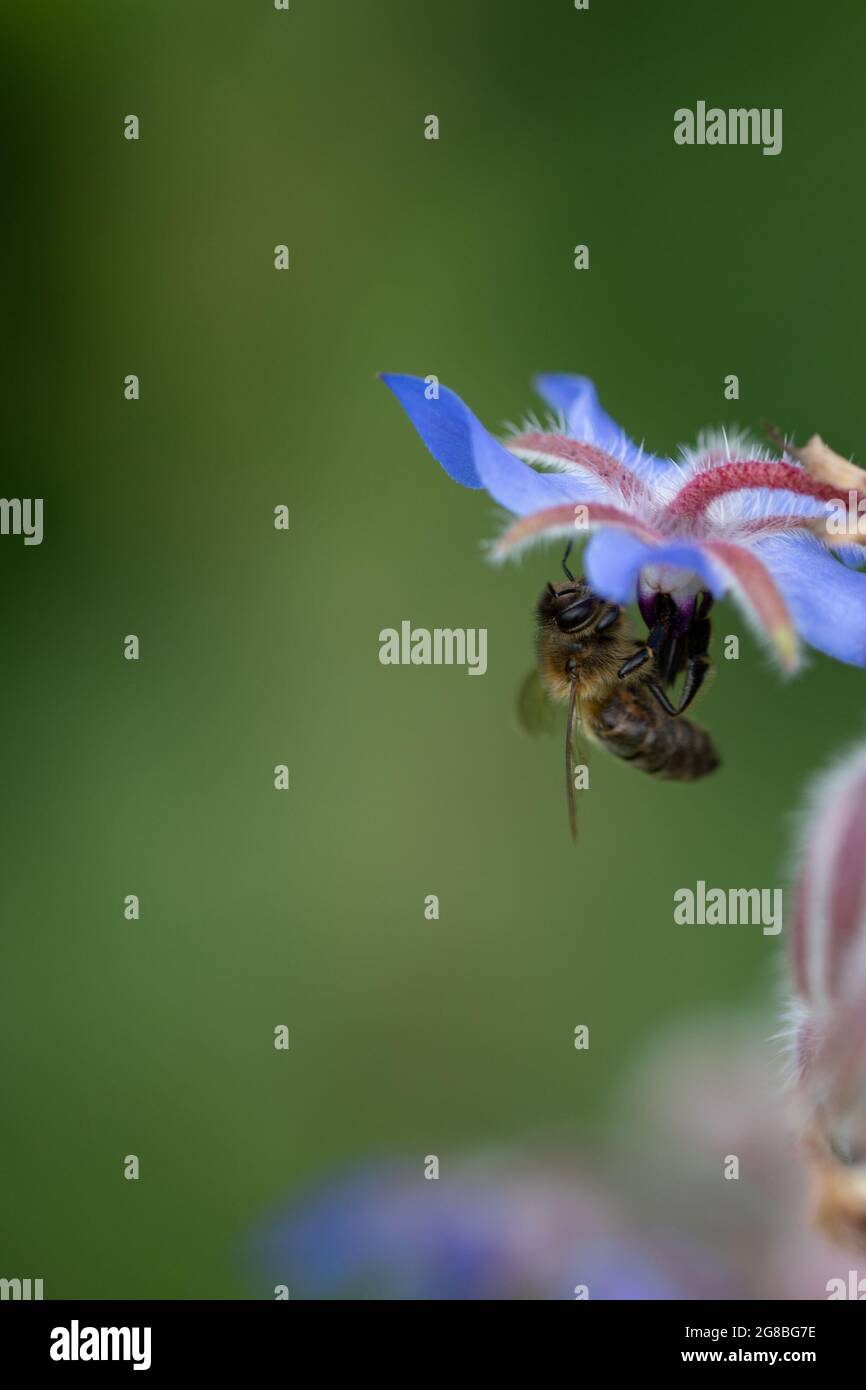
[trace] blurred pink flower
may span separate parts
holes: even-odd
[[[813,1165],[817,1217],[827,1232],[840,1242],[866,1252],[866,746],[859,746],[815,784],[801,834],[792,940],[791,970],[795,994],[791,1012],[793,1065],[806,1147]]]
[[[779,1047],[768,1040],[763,1011],[738,1015],[725,1012],[673,1026],[652,1043],[619,1096],[611,1128],[612,1150],[621,1189],[627,1191],[643,1226],[679,1227],[704,1248],[714,1251],[735,1285],[738,1297],[752,1299],[818,1299],[826,1297],[827,1280],[848,1274],[838,1253],[810,1224],[808,1195],[809,1179],[785,1093],[784,1063]],[[725,1178],[726,1161],[732,1156],[738,1160],[738,1178]]]

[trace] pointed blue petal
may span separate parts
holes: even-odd
[[[479,423],[458,396],[446,387],[439,385],[437,399],[427,399],[428,383],[422,378],[400,374],[382,373],[381,378],[397,398],[430,452],[455,481],[469,488],[480,488],[482,484],[475,467],[472,448],[473,425]]]
[[[484,487],[495,501],[512,513],[521,515],[567,502],[589,501],[602,495],[602,489],[575,475],[540,473],[511,454],[492,436],[456,394],[440,384],[438,399],[427,399],[425,379],[405,375],[383,374],[382,378],[401,403],[429,451],[455,480],[468,487]]]
[[[552,410],[562,414],[569,434],[579,440],[592,443],[632,467],[638,467],[648,474],[669,468],[667,461],[643,452],[613,420],[601,406],[594,383],[589,377],[567,374],[543,374],[535,377],[534,387]]]

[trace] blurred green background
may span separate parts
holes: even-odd
[[[2,1276],[44,1277],[46,1297],[271,1297],[239,1259],[246,1232],[278,1200],[357,1158],[449,1152],[551,1132],[590,1137],[628,1063],[672,1015],[772,995],[781,944],[748,927],[685,930],[672,922],[673,889],[695,883],[771,886],[783,882],[793,813],[808,775],[862,728],[863,674],[816,657],[798,681],[784,685],[748,635],[699,705],[723,752],[724,770],[697,787],[660,786],[596,752],[577,853],[567,840],[559,739],[532,744],[515,727],[513,695],[531,660],[532,604],[559,562],[557,548],[494,571],[478,546],[498,528],[489,499],[454,486],[426,453],[376,371],[436,372],[493,428],[537,406],[529,382],[536,370],[590,373],[613,417],[659,453],[710,425],[772,421],[866,459],[863,387],[863,6],[857,3],[621,3],[507,0],[292,0],[288,14],[264,0],[67,4],[10,0],[2,17],[2,127],[8,148],[4,495],[45,497],[45,544],[1,540],[3,645]],[[406,617],[421,626],[487,626],[489,672],[381,667],[377,633]],[[784,107],[784,149],[675,147],[672,111],[696,103]],[[742,630],[737,611],[717,609],[716,634]],[[590,1024],[590,1053],[573,1051],[573,1027]],[[590,272],[572,269],[575,243],[590,244]],[[141,895],[141,921],[123,920],[125,894]],[[122,659],[124,635],[141,637],[140,663]],[[273,790],[273,766],[290,765],[290,793]],[[123,376],[140,375],[141,401],[123,400]],[[291,1026],[291,1052],[273,1051],[277,1023]],[[292,508],[288,535],[271,526],[276,504]],[[123,1181],[125,1154],[141,1157],[140,1182]],[[273,270],[273,247],[290,246],[291,271]],[[441,896],[441,921],[423,920],[427,893]],[[740,402],[724,401],[723,378],[738,373]],[[127,113],[141,118],[139,143],[122,138]],[[428,112],[440,117],[439,143],[422,138]]]

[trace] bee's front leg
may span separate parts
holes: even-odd
[[[619,678],[623,678],[640,669],[653,659],[653,653],[648,644],[640,647],[622,664],[617,673]]]
[[[646,643],[638,648],[618,670],[618,677],[623,678],[645,666],[648,662],[653,661],[668,631],[668,623],[666,616],[657,622],[649,632]]]

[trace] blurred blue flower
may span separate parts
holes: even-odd
[[[848,1260],[810,1227],[807,1169],[790,1126],[781,1059],[769,1048],[762,1016],[726,1014],[676,1025],[648,1044],[613,1104],[604,1142],[595,1150],[529,1144],[447,1155],[437,1180],[425,1180],[421,1158],[351,1166],[262,1219],[246,1248],[254,1286],[268,1298],[276,1285],[288,1285],[292,1299],[573,1300],[584,1285],[590,1299],[821,1299],[831,1279],[846,1276]],[[739,1160],[739,1178],[727,1182],[724,1172],[732,1154]]]
[[[583,1285],[592,1299],[665,1299],[730,1296],[731,1287],[713,1259],[658,1239],[653,1247],[627,1234],[609,1198],[582,1179],[572,1166],[545,1159],[492,1152],[454,1160],[439,1180],[425,1180],[421,1164],[393,1163],[353,1170],[298,1201],[266,1224],[254,1243],[254,1263],[276,1284],[288,1284],[292,1297],[433,1300],[573,1300]]]
[[[778,458],[739,435],[705,435],[676,462],[647,454],[603,411],[591,380],[581,376],[547,375],[537,378],[537,390],[559,419],[546,428],[534,422],[499,443],[454,392],[432,381],[401,374],[382,374],[428,448],[453,479],[469,488],[481,488],[517,519],[497,542],[493,556],[503,557],[545,537],[575,538],[581,531],[594,530],[583,560],[586,576],[596,593],[619,604],[636,599],[650,628],[664,599],[673,599],[680,630],[686,631],[704,595],[716,597],[730,591],[788,671],[799,665],[799,638],[843,662],[866,666],[866,576],[851,568],[862,559],[863,536],[834,534],[828,520],[840,504],[840,486],[813,475],[808,463]]]

